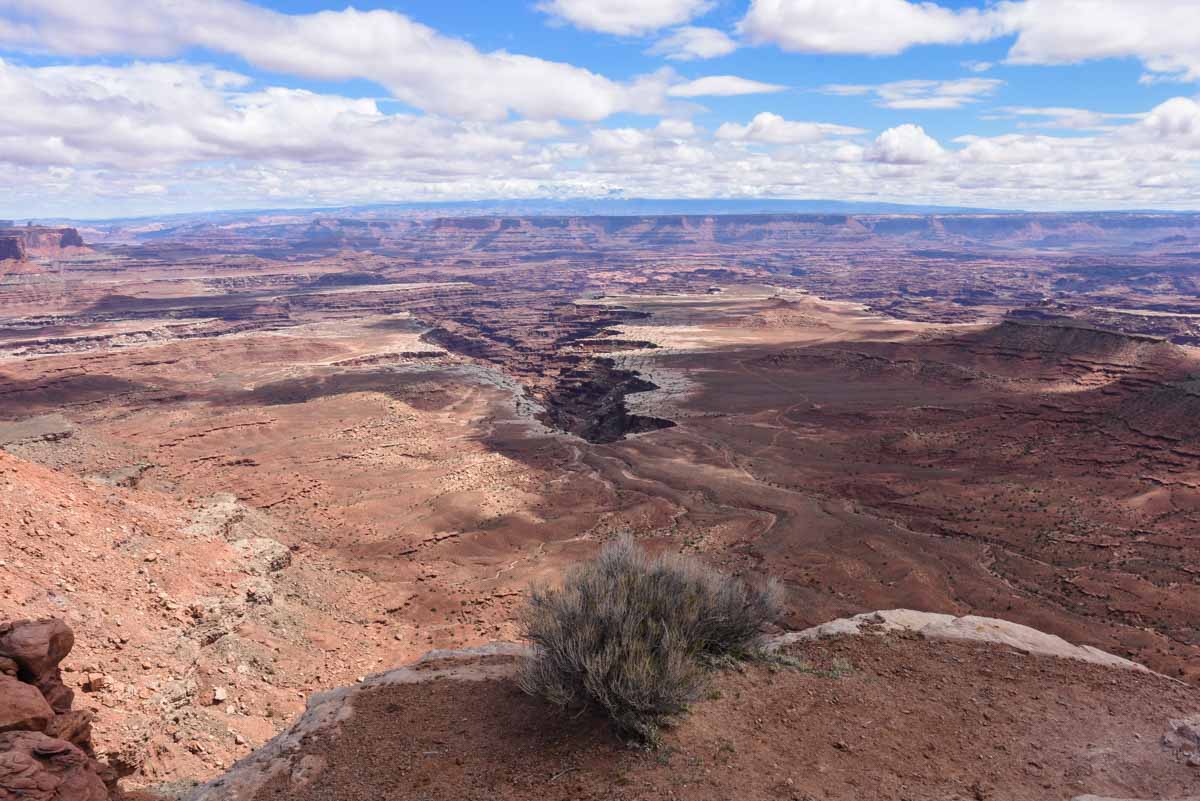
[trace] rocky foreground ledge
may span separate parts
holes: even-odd
[[[74,647],[74,632],[60,619],[24,620],[0,624],[0,801],[108,801],[116,786],[117,772],[97,760],[92,741],[92,712],[73,709],[74,691],[65,685],[59,665]]]
[[[215,780],[191,793],[187,801],[354,801],[392,797],[402,790],[430,799],[689,798],[782,798],[803,801],[820,798],[1074,799],[1078,801],[1200,798],[1200,691],[1122,658],[1008,621],[890,609],[843,619],[771,639],[766,648],[789,656],[790,668],[757,664],[716,676],[713,693],[667,736],[664,750],[651,755],[624,747],[598,719],[563,719],[512,686],[511,675],[525,648],[510,643],[427,655],[412,665],[374,675],[359,684],[313,696],[298,722]]]

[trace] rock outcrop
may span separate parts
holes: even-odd
[[[82,750],[69,742],[35,731],[18,731],[0,734],[0,801],[108,801],[111,794],[96,769],[95,761]]]
[[[70,711],[75,694],[63,683],[59,663],[68,655],[74,644],[74,634],[62,620],[47,619],[36,621],[18,621],[0,625],[0,653],[18,665],[18,677],[36,687],[57,714]]]
[[[1145,666],[1090,646],[1073,645],[1059,637],[1010,621],[970,615],[958,617],[951,615],[903,609],[895,609],[860,614],[853,617],[839,619],[808,629],[783,635],[772,641],[770,647],[776,649],[792,643],[831,637],[869,633],[906,632],[917,633],[928,639],[984,642],[1004,645],[1025,653],[1078,660],[1120,669],[1147,671]]]
[[[417,780],[411,762],[397,768],[390,778],[381,780],[378,767],[346,764],[365,757],[363,736],[392,738],[399,752],[414,748],[423,758],[471,750],[465,726],[478,725],[463,698],[485,696],[490,699],[522,696],[508,683],[526,649],[519,645],[502,643],[475,649],[431,652],[416,663],[369,677],[358,684],[313,696],[301,718],[262,748],[236,764],[227,774],[197,789],[187,801],[262,801],[280,798],[322,798],[335,787],[346,788],[347,775],[365,777],[351,782],[358,797],[384,786],[394,789]],[[964,684],[970,696],[987,697],[1001,690],[1014,696],[1023,682],[1044,680],[1023,678],[1021,670],[1037,676],[1056,675],[1055,683],[1030,692],[1044,692],[1047,686],[1066,697],[1084,698],[1090,692],[1122,694],[1121,703],[1139,704],[1148,687],[1171,687],[1170,693],[1191,698],[1186,686],[1131,662],[1092,648],[1080,647],[1025,626],[991,618],[937,614],[898,609],[864,614],[772,638],[765,646],[802,666],[797,674],[829,679],[857,668],[834,665],[829,671],[810,665],[809,659],[821,660],[831,653],[851,653],[864,664],[883,665],[869,682],[896,682],[897,692],[905,682],[895,677],[916,670],[918,693],[945,693],[927,698],[932,710],[950,701],[949,685]],[[1167,739],[1182,751],[1200,746],[1200,719],[1173,720],[1162,748],[1136,733],[1147,720],[1125,720],[1128,729],[1115,738],[1132,738],[1143,751],[1129,757],[1119,770],[1143,771],[1146,762],[1185,764],[1170,754]],[[458,742],[447,732],[409,732],[405,727],[428,719],[402,699],[413,698],[411,685],[424,684],[431,694],[443,693],[447,723],[464,741]],[[1036,743],[1055,727],[1028,724],[1030,729],[1012,728],[1005,737],[1026,736]],[[1072,743],[1080,763],[1094,759],[1100,746]],[[454,779],[444,776],[438,780],[445,791],[456,786],[464,798],[484,797],[471,794],[480,787],[459,787]],[[769,752],[773,747],[759,731],[751,731],[747,746]],[[912,696],[900,701],[899,715],[920,717],[926,713],[912,709]],[[820,722],[838,732],[840,726],[856,730],[852,722],[841,721],[841,706],[837,718]],[[431,736],[437,750],[422,752],[413,737]],[[1088,719],[1090,701],[1083,700],[1080,710],[1055,713]],[[782,700],[787,681],[780,679],[766,682]],[[560,798],[549,784],[545,794],[532,793],[521,798]],[[814,798],[799,792],[803,787],[798,783],[782,798]],[[706,712],[697,709],[697,728],[707,731]],[[976,798],[992,798],[984,784],[976,782]],[[891,662],[902,654],[925,654],[920,660]],[[936,666],[934,675],[921,674],[926,657]],[[612,756],[598,757],[590,771],[608,763]],[[1179,786],[1178,778],[1161,785],[1166,793]],[[812,689],[799,689],[796,695],[811,702]],[[586,730],[589,723],[579,722],[562,730]],[[381,722],[386,733],[363,735]],[[684,724],[678,736],[681,743],[689,742]],[[555,744],[568,735],[560,732],[549,737]],[[532,742],[514,749],[527,756]],[[1092,786],[1110,791],[1114,785],[1096,782]],[[1027,710],[1036,719],[1037,701]],[[495,798],[514,798],[497,789]],[[483,705],[508,703],[503,700],[487,700]],[[853,750],[838,740],[843,754]],[[1005,708],[1014,711],[1018,705],[1014,699]],[[1167,703],[1167,708],[1180,708],[1177,700]],[[1084,796],[1085,801],[1106,801],[1098,797]],[[885,719],[893,713],[875,709]],[[490,776],[479,785],[491,787]],[[752,703],[746,695],[738,703]],[[862,768],[878,768],[873,761]]]
[[[108,801],[116,780],[116,773],[96,759],[91,730],[92,714],[86,710],[72,710],[74,692],[63,683],[59,665],[74,645],[74,633],[61,619],[34,620],[24,620],[0,624],[0,801]]]

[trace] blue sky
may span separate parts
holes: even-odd
[[[500,0],[493,2],[330,3],[322,0],[173,2],[168,0],[0,0],[0,100],[20,113],[0,121],[0,161],[13,186],[0,201],[0,217],[117,215],[225,208],[507,197],[797,197],[1044,209],[1200,207],[1199,8],[1194,0],[974,0]]]

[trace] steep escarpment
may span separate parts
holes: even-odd
[[[976,382],[1002,382],[1006,385],[1106,387],[1110,394],[1120,389],[1135,393],[1189,375],[1200,363],[1194,355],[1164,338],[1097,327],[1065,316],[1046,319],[1011,317],[969,333],[932,336],[912,342],[889,343],[881,342],[855,348],[825,347],[788,349],[761,358],[760,364],[778,367],[793,361],[836,364],[867,376],[918,374],[926,378],[958,386]]]
[[[1062,318],[1042,321],[1019,319],[1008,320],[975,336],[959,340],[981,366],[1001,360],[1021,364],[1021,373],[1032,378],[1049,369],[1081,388],[1091,386],[1104,387],[1095,409],[1134,433],[1165,442],[1182,444],[1200,442],[1194,421],[1200,418],[1200,362],[1192,352],[1159,337],[1102,329],[1077,321]],[[1116,404],[1103,403],[1116,398]]]
[[[1072,360],[1126,369],[1180,360],[1180,351],[1164,338],[1105,329],[1067,318],[1044,320],[1011,318],[969,339],[972,343],[1026,358],[1037,358],[1059,362]]]

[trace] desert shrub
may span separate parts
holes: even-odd
[[[523,664],[519,677],[522,688],[563,708],[597,707],[606,713],[622,733],[654,743],[659,727],[698,698],[705,684],[707,667],[721,659],[745,657],[764,625],[780,615],[781,593],[774,581],[756,587],[678,555],[649,556],[627,535],[605,547],[596,559],[571,569],[560,588],[534,588],[521,621],[523,634],[532,644],[535,654]]]

